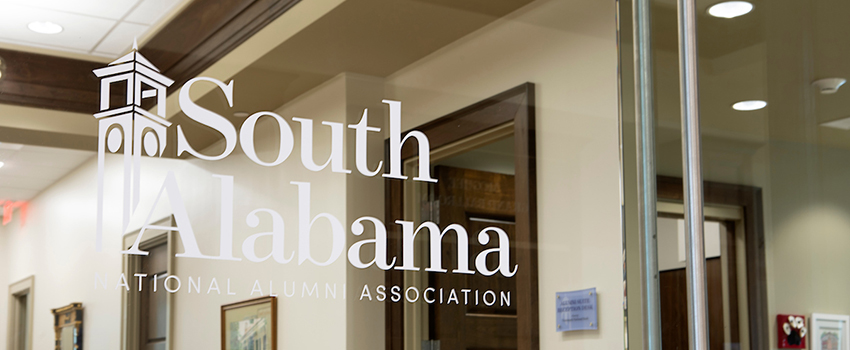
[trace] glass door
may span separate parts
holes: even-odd
[[[722,289],[712,292],[712,255],[706,252],[707,320],[697,322],[706,331],[709,349],[754,349],[779,348],[842,349],[848,346],[846,328],[850,305],[840,294],[850,286],[843,269],[850,264],[843,252],[850,248],[846,179],[850,152],[847,147],[850,106],[844,84],[850,75],[844,55],[850,46],[841,24],[848,5],[839,1],[695,1],[696,27],[700,161],[706,227],[719,219],[726,229],[726,259],[721,252]],[[620,2],[621,63],[626,217],[626,257],[629,348],[644,348],[648,337],[661,336],[656,348],[675,349],[680,337],[666,322],[670,308],[666,302],[665,268],[660,268],[660,307],[647,309],[646,295],[641,294],[650,278],[642,277],[641,245],[640,198],[639,170],[648,166],[655,168],[658,263],[669,243],[661,231],[668,220],[670,206],[681,205],[686,198],[682,189],[683,168],[680,48],[677,1],[652,1],[649,14],[651,64],[635,75],[632,2]],[[640,72],[651,78],[652,130],[641,129],[639,110],[635,112],[635,86],[640,87]],[[651,159],[640,155],[640,130],[654,142]],[[738,219],[712,210],[741,213]],[[709,229],[705,229],[704,240],[708,251]],[[654,312],[661,316],[660,321],[650,318]]]

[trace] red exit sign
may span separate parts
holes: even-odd
[[[24,201],[20,201],[0,200],[0,206],[2,209],[2,225],[4,226],[11,222],[13,218],[13,213],[16,209],[20,217],[21,226],[23,226],[25,222],[28,205],[28,202]]]

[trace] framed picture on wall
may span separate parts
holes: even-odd
[[[264,297],[221,306],[221,328],[222,350],[277,350],[277,301],[275,297]]]
[[[64,307],[51,310],[54,317],[55,343],[55,350],[83,350],[83,308],[82,303],[73,303]]]
[[[818,314],[816,313],[811,316],[811,338],[812,350],[850,350],[850,316],[844,315]]]

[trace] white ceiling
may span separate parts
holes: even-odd
[[[21,201],[29,200],[46,188],[60,179],[96,154],[96,152],[5,143],[0,143],[0,161],[6,164],[0,168],[0,201],[6,200]]]
[[[0,0],[0,42],[76,53],[114,58],[128,51],[135,38],[142,38],[163,19],[187,0]],[[28,29],[28,24],[37,21],[48,21],[61,25],[64,29],[60,34],[39,34]]]

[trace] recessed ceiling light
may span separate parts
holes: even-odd
[[[2,168],[5,164],[5,163],[0,161],[0,168]]]
[[[725,18],[735,18],[746,14],[752,11],[754,7],[751,3],[744,1],[726,1],[714,5],[709,8],[708,13],[714,17]]]
[[[47,21],[36,21],[28,24],[28,28],[33,31],[37,33],[46,34],[55,34],[59,33],[63,31],[63,27],[55,23]]]
[[[732,108],[739,111],[752,111],[761,109],[767,106],[767,102],[760,100],[750,100],[746,101],[741,101],[733,104]]]

